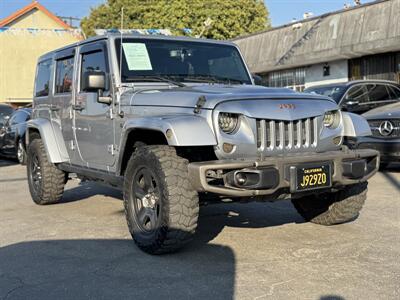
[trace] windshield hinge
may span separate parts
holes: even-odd
[[[205,96],[201,96],[199,97],[194,109],[194,113],[199,114],[201,110],[201,109],[204,105],[206,102],[206,98]]]

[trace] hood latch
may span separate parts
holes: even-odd
[[[204,96],[200,96],[198,99],[194,109],[194,113],[199,114],[201,110],[201,109],[204,105],[206,102],[206,97]]]

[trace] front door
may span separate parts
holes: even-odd
[[[98,102],[98,92],[88,92],[82,90],[83,77],[86,72],[103,72],[109,75],[109,69],[106,44],[102,42],[86,45],[80,48],[78,90],[74,106],[74,126],[76,142],[82,160],[90,167],[105,170],[113,166],[115,162],[114,149],[114,122],[111,109],[112,105],[103,104]],[[110,96],[110,85],[108,81],[106,88],[103,92],[103,96]]]

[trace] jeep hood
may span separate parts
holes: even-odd
[[[213,109],[217,106],[222,103],[241,100],[244,109],[246,106],[245,101],[252,100],[277,100],[278,104],[278,100],[301,100],[309,105],[311,100],[316,110],[319,105],[329,109],[337,109],[336,103],[330,98],[318,95],[298,93],[288,89],[274,88],[270,88],[248,85],[209,85],[188,86],[183,88],[161,89],[129,89],[122,94],[121,99],[121,105],[134,106],[165,106],[194,108],[198,102],[200,97],[205,97],[206,100],[202,106],[203,109]],[[257,107],[253,107],[253,116],[256,111]]]

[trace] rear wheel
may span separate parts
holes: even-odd
[[[124,185],[124,203],[127,222],[131,234],[138,247],[149,254],[158,254],[176,251],[190,241],[196,229],[199,209],[198,202],[198,195],[193,189],[188,179],[187,160],[181,158],[176,154],[175,149],[167,146],[140,146],[133,154],[126,169]]]
[[[33,201],[37,204],[41,205],[57,203],[62,197],[64,189],[66,174],[49,161],[42,140],[37,138],[30,143],[27,156],[27,166],[28,182],[29,188]]]
[[[322,225],[334,225],[351,221],[357,218],[361,210],[366,199],[367,187],[367,183],[365,182],[345,187],[345,189],[336,193],[325,194],[316,196],[311,196],[298,199],[292,199],[292,203],[300,215],[307,221]]]

